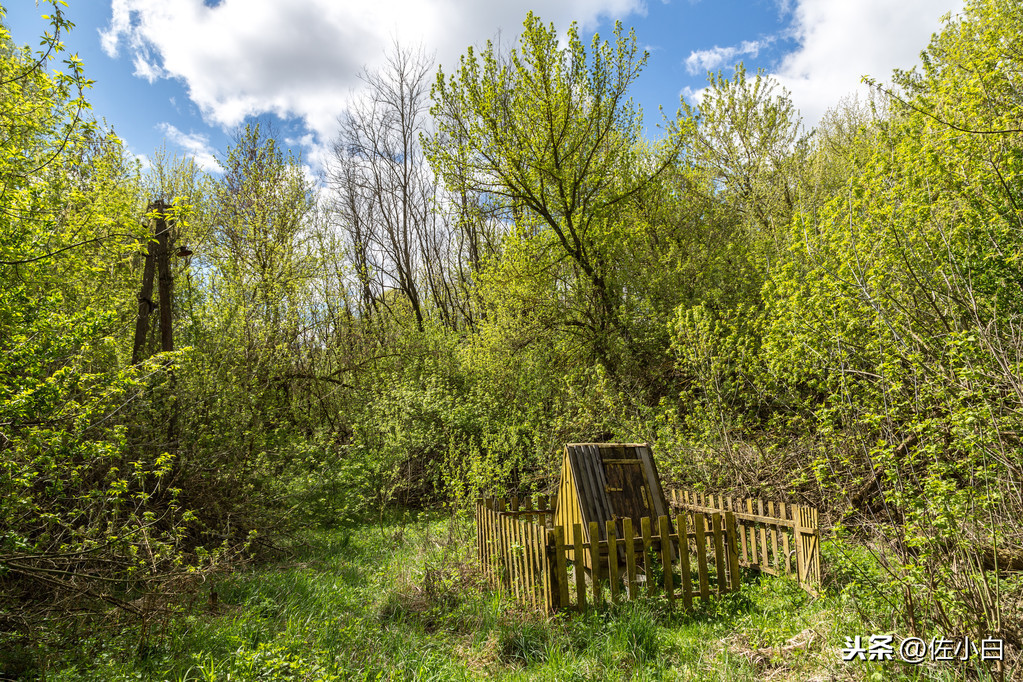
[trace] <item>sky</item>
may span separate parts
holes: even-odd
[[[707,82],[707,72],[722,70],[728,76],[740,60],[750,74],[762,68],[787,88],[808,129],[844,97],[866,93],[862,75],[889,81],[892,69],[913,67],[946,13],[962,11],[962,0],[547,0],[539,4],[521,0],[125,0],[68,0],[66,14],[77,26],[64,40],[69,51],[79,55],[94,86],[87,96],[97,117],[104,119],[144,163],[163,145],[169,154],[193,156],[199,165],[215,173],[238,128],[253,120],[273,124],[281,139],[316,173],[329,161],[329,144],[338,131],[337,119],[365,86],[359,74],[380,68],[395,44],[423,48],[449,74],[467,48],[500,36],[501,45],[513,44],[528,10],[562,30],[577,21],[586,45],[594,33],[610,37],[616,19],[635,31],[638,43],[649,52],[649,61],[630,94],[642,106],[648,136],[656,137],[661,108],[673,117],[682,96],[693,102]],[[15,43],[36,46],[47,25],[41,16],[52,11],[45,0],[0,0]]]

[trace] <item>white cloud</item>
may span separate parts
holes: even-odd
[[[199,167],[208,172],[221,173],[222,168],[213,153],[207,136],[200,134],[192,133],[186,134],[170,123],[162,122],[157,125],[157,129],[165,135],[171,143],[183,149],[188,155],[193,157],[194,161]]]
[[[962,0],[797,0],[792,8],[792,32],[799,44],[798,48],[784,57],[773,73],[790,92],[794,103],[800,109],[805,125],[815,125],[827,109],[835,105],[844,97],[854,93],[862,97],[867,94],[867,87],[860,84],[861,77],[865,75],[888,81],[893,68],[908,68],[919,62],[919,53],[926,47],[932,34],[941,29],[940,17],[943,13],[959,11],[963,5]]]
[[[113,58],[125,47],[133,60],[137,76],[148,79],[171,78],[180,80],[209,123],[227,128],[240,124],[248,117],[267,113],[302,119],[321,145],[336,133],[336,120],[354,90],[360,88],[359,74],[363,67],[379,68],[395,39],[405,46],[425,45],[436,52],[437,60],[450,68],[467,47],[503,30],[505,38],[516,35],[531,4],[525,0],[485,3],[474,0],[373,0],[363,3],[328,0],[224,0],[213,8],[198,0],[112,0],[111,20],[101,35],[102,48]],[[600,18],[625,19],[630,13],[645,13],[644,0],[550,0],[543,5],[542,18],[563,29],[575,18],[584,30],[594,28]]]
[[[687,71],[693,75],[710,71],[715,71],[725,66],[733,66],[740,58],[747,55],[755,58],[763,48],[773,42],[771,37],[756,41],[743,41],[740,45],[725,47],[716,46],[710,49],[693,51],[685,61]]]

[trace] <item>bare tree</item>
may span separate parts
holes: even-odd
[[[376,311],[378,306],[390,306],[387,289],[399,289],[412,311],[418,328],[422,328],[426,295],[438,293],[439,263],[432,257],[442,248],[433,207],[436,188],[419,145],[419,134],[426,129],[431,61],[423,52],[395,46],[382,71],[365,71],[362,77],[368,93],[339,118],[340,132],[334,143],[335,164],[329,175],[334,191],[335,220],[345,232],[361,294],[364,315]]]

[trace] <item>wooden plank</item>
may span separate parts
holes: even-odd
[[[611,505],[610,501],[607,496],[606,490],[609,484],[604,466],[602,453],[600,447],[596,445],[592,445],[587,448],[590,455],[589,461],[592,466],[594,488],[601,492],[596,498],[597,504],[597,511],[600,516],[597,520],[602,521],[615,518],[615,510]]]
[[[574,539],[575,560],[573,568],[575,575],[577,603],[577,607],[580,613],[587,611],[585,568],[585,563],[583,549],[583,533],[581,524],[577,523],[574,529]]]
[[[506,561],[507,553],[507,541],[505,533],[506,529],[504,519],[499,513],[505,509],[505,501],[502,497],[495,500],[495,521],[497,542],[496,553],[497,565],[501,590],[503,591],[507,585],[507,577],[508,577]]]
[[[578,518],[572,520],[581,524],[587,524],[591,520],[599,519],[595,506],[595,493],[592,479],[588,465],[588,454],[585,448],[578,446],[570,446],[567,452],[570,460],[574,477],[579,513]]]
[[[719,595],[723,595],[728,592],[726,577],[726,559],[724,551],[723,536],[723,517],[721,511],[712,515],[712,524],[713,540],[715,560],[716,582],[717,591]]]
[[[680,559],[681,579],[683,590],[683,604],[686,609],[691,609],[693,593],[692,586],[690,561],[687,524],[685,514],[681,514],[676,517],[676,530],[678,534]]]
[[[498,573],[499,588],[502,593],[505,591],[507,575],[507,570],[505,558],[506,552],[504,532],[505,530],[504,519],[498,514],[495,518],[496,534],[497,540],[495,556],[495,567]]]
[[[476,528],[477,558],[482,571],[485,575],[484,546],[483,537],[484,521],[482,517],[481,501],[477,500],[475,507]]]
[[[805,577],[806,573],[805,562],[806,556],[803,544],[803,509],[801,505],[795,505],[793,516],[796,523],[794,527],[794,538],[796,545],[796,551],[797,569],[796,574],[797,578],[797,582],[801,584],[805,582]]]
[[[498,512],[492,511],[491,516],[493,539],[492,549],[491,553],[494,573],[494,582],[503,590],[504,573],[503,556],[504,558],[501,518]],[[500,500],[494,499],[495,506],[500,506]]]
[[[489,582],[488,569],[488,560],[489,548],[487,544],[487,521],[484,503],[477,504],[477,523],[479,527],[479,535],[481,544],[480,553],[480,560],[481,570],[485,579]]]
[[[550,530],[537,527],[535,531],[537,538],[538,547],[541,551],[539,558],[540,570],[540,587],[542,599],[548,613],[554,612],[554,600],[551,585],[550,554],[548,550],[549,546],[549,536]]]
[[[513,569],[513,544],[511,518],[503,515],[498,517],[502,525],[504,542],[502,555],[503,561],[506,588],[510,594],[515,595],[515,585]]]
[[[781,570],[781,565],[779,553],[779,528],[777,523],[771,524],[771,547],[773,555],[773,559],[772,566],[779,571]],[[777,517],[775,506],[773,501],[769,501],[767,510],[768,516]]]
[[[496,586],[495,555],[496,549],[496,533],[494,513],[490,508],[485,508],[484,513],[486,521],[486,540],[487,566],[488,580],[492,587]]]
[[[535,516],[527,516],[522,529],[522,534],[524,549],[524,560],[525,578],[528,587],[527,594],[530,603],[533,608],[537,608],[536,597],[536,581],[535,558],[534,552],[535,546],[532,535],[529,531],[536,522]],[[527,513],[534,509],[532,496],[528,496],[524,501],[523,505]]]
[[[630,517],[623,519],[623,534],[625,542],[628,598],[630,601],[637,599],[636,568],[636,562],[634,538],[633,521]]]
[[[644,472],[646,476],[647,484],[647,488],[650,494],[652,506],[650,511],[652,515],[659,516],[668,514],[667,504],[654,458],[649,444],[644,444],[635,448],[638,457],[645,461]]]
[[[569,600],[566,558],[565,534],[563,526],[557,526],[553,529],[554,559],[554,573],[556,577],[555,581],[557,586],[557,601],[559,609],[569,609],[571,606]]]
[[[808,585],[820,585],[820,569],[819,546],[818,513],[815,508],[803,507],[804,516],[802,521],[806,524],[802,526],[803,534],[803,543],[805,550],[804,568],[805,572],[804,582]]]
[[[512,586],[512,590],[517,602],[522,602],[521,579],[521,568],[519,560],[520,554],[519,549],[520,545],[518,536],[519,524],[515,517],[506,517],[505,520],[508,526],[509,542],[509,570]],[[513,498],[513,504],[518,501]]]
[[[673,495],[677,497],[676,506],[694,512],[712,513],[716,511],[721,511],[721,507],[713,505],[707,500],[702,505],[699,501],[699,496],[695,492],[672,490]],[[758,514],[753,511],[753,500],[748,500],[748,511],[742,511],[742,505],[736,500],[737,511],[735,511],[737,520],[771,524],[776,524],[782,527],[792,527],[792,521],[781,519],[776,516],[769,516],[765,514]]]
[[[545,605],[541,592],[541,582],[540,551],[542,549],[537,540],[537,531],[541,527],[536,524],[531,524],[525,529],[529,544],[528,554],[532,571],[531,575],[533,581],[531,586],[532,602],[536,609],[543,609]]]
[[[520,592],[520,582],[519,584],[520,570],[518,564],[518,554],[517,547],[518,543],[516,534],[518,525],[515,519],[510,517],[504,517],[504,521],[506,525],[508,541],[508,551],[507,558],[509,577],[511,587],[511,591],[517,601],[521,601]]]
[[[696,535],[696,552],[698,567],[699,590],[701,599],[705,600],[709,598],[708,564],[707,560],[706,535],[705,519],[703,514],[697,514],[694,520],[695,531]]]
[[[651,517],[644,517],[641,519],[642,551],[642,562],[647,590],[647,596],[653,596],[655,588],[655,582],[652,578],[651,573],[651,556],[652,540]]]
[[[672,544],[670,536],[670,527],[667,517],[663,515],[658,518],[658,533],[660,540],[660,553],[663,572],[663,586],[669,602],[669,608],[674,608],[674,591],[672,557],[673,559]]]
[[[749,548],[750,552],[749,559],[749,565],[759,567],[759,555],[757,547],[756,530],[755,522],[747,526],[747,535],[749,542]],[[753,516],[754,507],[752,498],[746,498],[745,502],[746,512],[746,517]]]
[[[530,567],[527,551],[528,541],[526,532],[530,524],[529,520],[517,519],[518,532],[520,551],[520,557],[519,564],[521,571],[520,579],[522,594],[522,600],[525,605],[530,605],[532,600],[532,584]]]
[[[531,544],[528,535],[528,529],[532,525],[530,521],[518,519],[520,544],[522,548],[521,557],[523,600],[526,605],[533,606],[534,594],[533,587],[534,587],[532,567],[530,554]]]
[[[523,576],[525,601],[531,607],[535,609],[537,607],[535,589],[535,574],[533,558],[533,553],[534,545],[532,536],[530,532],[534,525],[531,521],[522,521],[520,528],[520,537],[522,538],[523,552],[523,561],[524,569]]]
[[[741,577],[739,565],[739,557],[737,545],[737,525],[734,512],[728,511],[725,515],[725,520],[727,539],[728,569],[730,580],[729,587],[731,591],[736,591],[740,589],[741,585]]]
[[[559,506],[555,521],[555,526],[561,526],[565,531],[567,538],[571,540],[573,524],[578,521],[580,514],[585,517],[585,512],[580,511],[580,506],[584,503],[583,499],[584,495],[580,488],[578,471],[570,450],[570,446],[566,446],[563,459],[563,465],[561,483],[559,487]]]
[[[738,523],[739,529],[739,543],[741,556],[743,563],[748,563],[747,544],[747,527],[745,523]],[[738,519],[738,514],[736,514],[736,518]],[[741,504],[737,506],[744,506]]]
[[[602,523],[615,518],[614,510],[611,506],[606,491],[608,484],[599,447],[595,445],[587,446],[589,470],[592,476],[591,481],[594,491],[594,516],[592,520]]]
[[[600,534],[597,522],[591,521],[589,525],[589,544],[588,551],[590,560],[589,564],[591,567],[591,579],[594,605],[598,607],[602,605],[602,593],[600,581],[601,566],[600,543]]]
[[[765,523],[759,523],[759,533],[761,565],[762,570],[770,567],[770,563],[768,559],[767,532]],[[765,513],[763,500],[757,499],[757,506],[758,514],[763,517]]]
[[[791,555],[789,537],[789,533],[787,530],[782,532],[781,536],[782,540],[782,551],[784,555],[785,573],[791,575],[792,571],[791,560]],[[781,517],[786,520],[791,514],[791,504],[780,503]]]
[[[510,557],[511,573],[517,601],[524,606],[528,606],[530,602],[527,551],[528,541],[525,535],[529,524],[521,521],[514,517],[507,519],[509,526],[511,552]]]
[[[615,603],[619,590],[618,580],[617,543],[617,537],[614,520],[607,520],[605,524],[606,528],[608,551],[608,568],[610,599],[610,603]]]
[[[497,501],[491,498],[489,507],[484,511],[487,519],[487,555],[489,578],[492,587],[497,587],[499,576],[497,562],[499,548],[498,543],[497,517],[492,507]]]

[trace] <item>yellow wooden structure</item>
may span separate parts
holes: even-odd
[[[571,547],[575,544],[574,524],[581,524],[583,544],[590,542],[589,532],[590,522],[596,522],[603,541],[607,541],[606,526],[608,521],[614,521],[618,537],[623,537],[622,519],[630,518],[637,529],[643,517],[656,518],[670,514],[649,444],[593,443],[566,444],[563,459],[554,524],[565,528],[565,544]],[[587,567],[591,568],[588,553],[584,553]],[[624,561],[624,553],[618,558]]]

